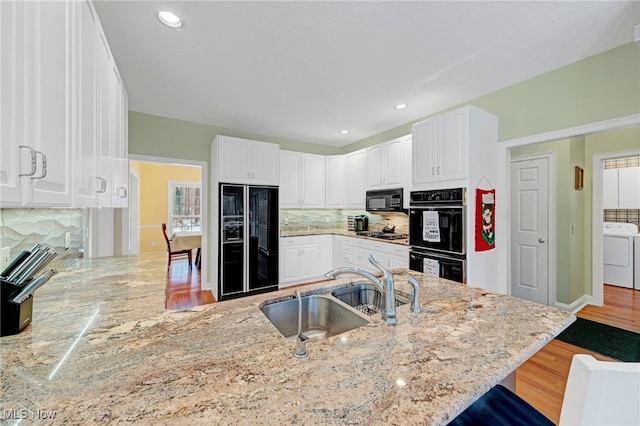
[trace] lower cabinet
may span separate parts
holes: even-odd
[[[290,237],[280,238],[280,288],[324,279],[324,274],[334,268],[352,266],[362,268],[371,272],[379,271],[368,261],[370,255],[386,269],[409,268],[409,251],[408,246],[345,236],[321,235],[320,236]]]
[[[288,237],[280,239],[280,288],[311,281],[322,276],[321,263],[320,236],[311,236],[309,237]]]

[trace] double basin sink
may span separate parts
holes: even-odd
[[[372,284],[366,283],[357,283],[353,285],[335,290],[327,294],[315,294],[302,297],[302,318],[301,333],[312,341],[327,338],[360,327],[369,323],[368,315],[380,313],[383,308],[384,300],[383,294]],[[298,314],[300,301],[296,298],[268,304],[260,308],[263,313],[272,323],[284,337],[290,340],[296,340],[298,333]],[[400,295],[395,294],[396,306],[408,303],[408,299]]]

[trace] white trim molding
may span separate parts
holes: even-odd
[[[574,314],[581,310],[584,307],[591,302],[590,297],[584,294],[575,301],[570,304],[566,304],[559,302],[555,301],[555,306],[563,310],[568,311]]]

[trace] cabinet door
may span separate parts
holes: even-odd
[[[97,206],[97,182],[95,178],[96,174],[97,138],[96,114],[97,90],[97,18],[92,6],[88,1],[80,1],[75,4],[77,11],[77,16],[74,22],[74,38],[76,42],[76,48],[74,52],[76,56],[74,82],[76,90],[75,126],[77,130],[73,153],[74,172],[73,181],[73,200],[75,206]]]
[[[329,271],[333,268],[333,235],[321,235],[320,238],[320,276]]]
[[[367,158],[366,165],[366,189],[381,189],[384,185],[384,180],[386,164],[385,161],[385,151],[386,147],[383,143],[369,148],[365,151],[367,152],[366,157]]]
[[[324,199],[325,167],[324,156],[308,154],[301,154],[301,192],[302,208],[324,208]]]
[[[111,69],[111,93],[110,104],[111,108],[112,124],[110,129],[112,134],[111,140],[113,144],[112,155],[112,207],[126,207],[128,198],[128,156],[126,143],[127,139],[124,133],[125,119],[125,96],[123,83],[115,63],[112,60]]]
[[[251,177],[251,183],[255,184],[272,185],[277,186],[279,183],[279,145],[275,144],[253,141],[251,144],[251,163],[250,167]]]
[[[98,197],[98,205],[106,207],[110,207],[112,203],[113,182],[112,180],[113,152],[112,133],[109,128],[112,126],[111,107],[111,91],[112,59],[107,41],[103,31],[99,27],[97,36],[98,40],[97,85],[97,125],[98,127],[96,167],[96,181]]]
[[[0,142],[0,208],[9,205],[19,205],[21,201],[18,157],[19,151],[19,144],[15,134],[19,121],[17,105],[16,80],[20,74],[18,72],[18,62],[12,59],[16,53],[16,38],[18,31],[18,25],[16,17],[17,1],[0,1]]]
[[[298,152],[286,151],[282,150],[279,155],[280,157],[280,172],[279,203],[281,208],[299,208],[301,203],[300,194],[300,156]]]
[[[345,155],[345,207],[350,208],[365,208],[365,167],[366,151],[361,150]]]
[[[300,245],[300,277],[301,279],[321,276],[320,269],[320,247],[319,243],[307,243]]]
[[[402,140],[395,140],[387,143],[385,146],[385,167],[384,186],[390,188],[398,188],[403,187],[405,182],[404,175],[407,165],[405,162],[404,149],[404,144]]]
[[[603,209],[618,209],[618,169],[614,168],[609,169],[603,169]]]
[[[71,95],[71,56],[71,12],[72,2],[42,2],[26,2],[26,18],[23,30],[25,37],[25,50],[27,58],[25,74],[27,132],[23,143],[33,148],[36,154],[37,168],[35,175],[22,180],[29,186],[28,203],[38,205],[71,206]]]
[[[619,197],[618,204],[620,209],[640,209],[640,167],[626,167],[618,169],[618,193]]]
[[[251,177],[249,168],[249,164],[251,153],[251,142],[247,140],[222,136],[218,136],[218,174],[219,182],[226,183],[251,183]]]
[[[337,155],[335,156],[327,156],[325,159],[325,173],[326,177],[325,182],[325,202],[327,208],[340,208],[344,207],[345,197],[345,157],[341,155]]]
[[[412,130],[412,184],[418,184],[434,182],[437,180],[437,145],[438,131],[437,118],[432,118],[413,125]]]
[[[457,110],[438,117],[438,153],[437,176],[439,181],[463,179],[467,178],[467,163],[468,159],[467,150],[467,129],[466,110]]]
[[[291,244],[281,247],[280,252],[280,280],[282,283],[298,280],[300,275],[299,270],[299,260],[300,246]]]

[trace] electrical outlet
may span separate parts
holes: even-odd
[[[5,247],[1,249],[0,256],[0,271],[4,270],[9,264],[10,262],[10,247]]]
[[[326,216],[326,222],[329,223],[330,221],[330,217],[328,216]]]
[[[70,248],[71,237],[70,232],[66,232],[65,235],[65,239],[64,246],[65,250]]]
[[[156,241],[154,240],[151,241],[151,246],[154,247],[156,247]]]
[[[289,224],[289,218],[286,218],[285,216],[284,220],[284,224],[287,225]]]

